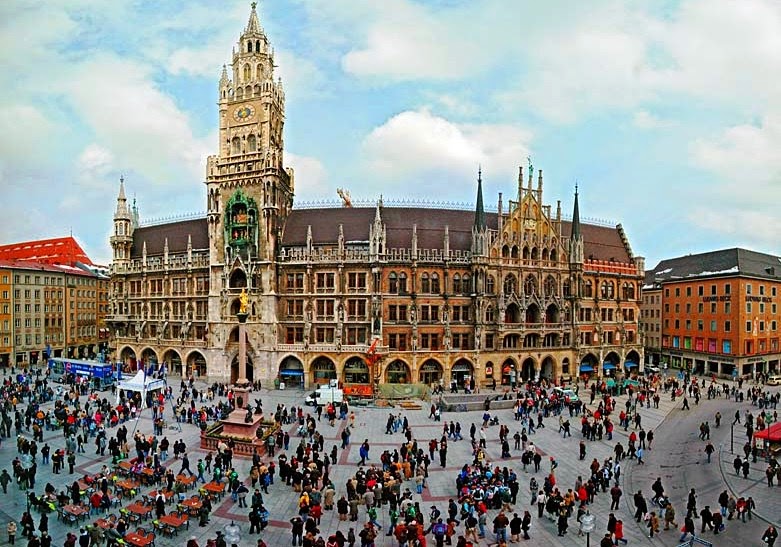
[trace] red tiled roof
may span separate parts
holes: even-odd
[[[0,260],[28,260],[48,264],[66,264],[70,265],[80,262],[87,265],[92,265],[91,261],[79,244],[72,236],[15,243],[0,246]]]
[[[78,275],[90,277],[95,277],[96,274],[80,268],[67,265],[51,264],[29,260],[8,260],[0,259],[0,268],[5,269],[19,270],[38,271],[69,274],[70,275]]]

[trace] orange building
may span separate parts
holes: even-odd
[[[0,267],[0,366],[6,367],[11,362],[11,358],[13,351],[13,304],[12,300],[13,290],[13,274],[11,269],[4,267]]]
[[[700,374],[716,374],[722,376],[751,375],[757,372],[778,371],[781,354],[779,347],[778,294],[781,287],[781,259],[775,256],[737,248],[729,249],[665,260],[646,275],[646,285],[653,284],[661,289],[662,321],[661,362]]]

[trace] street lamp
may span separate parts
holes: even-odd
[[[585,547],[590,547],[590,534],[595,528],[595,516],[590,514],[589,510],[587,509],[585,514],[581,517],[580,526],[580,530],[586,534],[587,542]]]

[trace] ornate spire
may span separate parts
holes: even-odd
[[[117,204],[114,219],[130,219],[130,211],[128,210],[127,201],[125,193],[124,182],[124,178],[122,175],[120,178],[120,186],[118,195],[117,200]]]
[[[260,33],[261,31],[259,22],[256,10],[257,2],[252,1],[251,6],[251,11],[247,27],[245,33]]]
[[[481,167],[478,168],[478,180],[476,204],[475,217],[474,225],[476,229],[483,230],[486,226],[486,216],[484,208],[482,184],[481,171]]]
[[[578,189],[577,184],[576,183],[575,187],[575,191],[572,222],[571,237],[572,240],[577,240],[581,238],[581,229],[579,217]]]

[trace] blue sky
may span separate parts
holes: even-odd
[[[482,165],[486,203],[495,208],[498,192],[513,196],[517,169],[529,155],[545,175],[545,200],[570,212],[575,181],[580,185],[581,215],[623,223],[636,254],[645,255],[651,268],[662,258],[738,245],[778,255],[781,152],[781,4],[768,0],[663,2],[474,0],[274,0],[259,4],[260,21],[276,51],[277,72],[286,88],[286,163],[296,169],[296,201],[337,200],[336,187],[346,187],[355,199],[410,198],[474,203],[476,168]],[[74,234],[96,261],[109,261],[108,238],[120,173],[124,175],[129,196],[136,195],[143,219],[205,210],[204,157],[216,152],[217,80],[251,12],[249,2],[198,0],[179,2],[76,0],[15,0],[0,3],[0,242]]]

